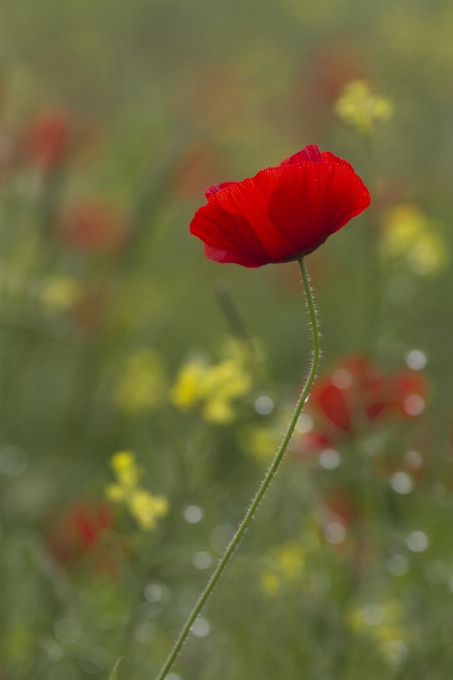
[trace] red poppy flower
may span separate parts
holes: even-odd
[[[308,254],[324,243],[328,236],[342,228],[349,220],[364,211],[370,203],[369,192],[350,164],[328,152],[321,153],[316,145],[310,145],[275,167],[266,168],[253,177],[239,182],[228,182],[210,187],[205,191],[209,202],[197,211],[190,225],[190,231],[204,242],[207,257],[220,263],[236,263],[249,268],[297,259]]]
[[[72,139],[72,132],[70,120],[64,112],[54,111],[49,111],[38,116],[31,121],[24,132],[22,145],[24,154],[28,161],[35,165],[47,170],[54,168],[62,162],[70,150]]]
[[[331,432],[351,433],[366,426],[379,417],[395,415],[405,419],[420,415],[424,410],[427,388],[424,375],[410,369],[403,369],[389,376],[382,375],[377,367],[365,356],[356,355],[343,360],[334,371],[320,378],[315,385],[309,398],[308,409],[315,415],[321,416],[324,425]]]
[[[124,227],[112,207],[99,201],[88,200],[69,209],[61,218],[57,226],[57,235],[67,246],[81,250],[95,250],[114,251],[120,246],[124,238]]]
[[[61,564],[70,565],[75,563],[89,554],[94,554],[100,548],[105,537],[113,527],[114,517],[111,507],[102,501],[93,504],[82,501],[70,506],[63,515],[59,523],[53,528],[48,537],[48,544],[52,553]]]

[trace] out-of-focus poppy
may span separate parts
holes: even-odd
[[[62,111],[49,111],[38,115],[30,121],[23,132],[21,145],[23,157],[31,164],[47,171],[55,168],[64,161],[70,151],[73,140],[73,134],[72,125],[68,115]]]
[[[176,170],[175,184],[176,192],[180,196],[189,198],[199,196],[202,194],[206,186],[219,178],[222,172],[222,167],[213,150],[205,146],[199,146],[191,149],[181,157]]]
[[[308,56],[309,70],[305,58],[301,60],[299,73],[296,77],[292,106],[295,127],[300,131],[301,121],[304,128],[308,124],[311,131],[317,135],[324,135],[333,117],[333,105],[347,83],[353,80],[360,79],[369,80],[372,76],[365,53],[355,41],[335,41],[329,40],[327,44],[317,45]]]
[[[100,551],[103,541],[114,525],[114,514],[110,505],[101,501],[93,503],[86,501],[81,501],[75,503],[68,508],[56,525],[52,528],[47,537],[49,549],[56,559],[64,566],[71,566],[90,555],[96,557],[98,566],[107,565],[106,557]]]
[[[87,251],[96,250],[111,252],[117,250],[123,242],[125,237],[125,231],[124,226],[112,207],[100,201],[92,200],[87,200],[66,211],[60,218],[57,224],[56,233],[59,240],[70,248]]]
[[[321,421],[321,427],[332,434],[349,434],[366,429],[372,422],[379,418],[394,416],[405,419],[416,417],[423,412],[426,400],[427,388],[425,376],[419,371],[404,368],[390,375],[383,375],[375,365],[365,355],[355,355],[344,359],[328,374],[320,377],[313,387],[306,409]]]
[[[323,497],[323,503],[328,516],[329,521],[338,521],[346,527],[348,527],[352,525],[357,514],[357,508],[355,500],[349,491],[339,488],[335,488],[326,492]]]
[[[252,268],[266,264],[284,262],[300,258],[315,250],[333,233],[339,230],[351,219],[365,210],[371,202],[369,192],[350,164],[328,152],[321,153],[316,145],[310,145],[281,163],[278,167],[265,168],[252,178],[237,182],[227,182],[210,187],[205,191],[209,202],[197,211],[190,225],[190,231],[204,242],[207,257],[220,263],[235,263]]]
[[[328,436],[323,432],[314,429],[305,433],[297,433],[293,436],[292,445],[293,458],[297,460],[306,461],[312,458],[313,454],[332,448],[335,446],[333,439]]]

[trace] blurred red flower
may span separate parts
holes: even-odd
[[[23,133],[21,146],[23,155],[28,162],[39,167],[44,170],[50,170],[61,164],[68,154],[72,144],[72,127],[70,119],[65,112],[57,111],[50,111],[38,115],[29,122]]]
[[[181,158],[176,169],[175,184],[176,191],[178,195],[186,198],[196,197],[202,194],[208,182],[217,181],[217,177],[221,177],[222,169],[221,163],[215,151],[207,146],[201,146],[199,145],[188,150]]]
[[[122,244],[124,237],[124,228],[120,220],[111,207],[98,201],[89,200],[75,206],[67,211],[60,219],[57,225],[57,235],[61,241],[70,247],[81,250],[97,250],[114,251]]]
[[[332,372],[319,378],[313,388],[307,404],[307,410],[321,420],[322,425],[330,434],[353,433],[364,429],[376,419],[393,415],[404,419],[416,417],[424,411],[427,391],[426,377],[420,372],[404,368],[390,375],[383,375],[370,359],[359,354],[343,359]]]
[[[98,557],[97,566],[107,566],[108,562],[105,559],[105,555],[99,552],[105,538],[112,528],[114,523],[114,516],[111,506],[101,500],[94,503],[82,501],[74,504],[69,507],[58,522],[48,534],[47,541],[51,552],[60,563],[66,566],[71,566],[90,554]]]
[[[205,191],[209,202],[197,211],[190,225],[190,231],[204,242],[207,257],[220,263],[236,263],[250,268],[297,259],[308,254],[324,243],[328,236],[342,228],[349,220],[364,211],[370,203],[369,192],[350,164],[328,152],[321,153],[316,145],[310,145],[281,163],[278,167],[266,168],[253,177],[239,182],[227,182],[210,187]]]
[[[339,488],[334,488],[325,493],[322,500],[325,506],[328,521],[334,521],[339,522],[346,527],[350,527],[353,523],[357,515],[357,506],[355,500],[349,491]]]

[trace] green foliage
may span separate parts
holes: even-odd
[[[452,664],[453,586],[451,418],[452,336],[451,229],[451,109],[453,102],[452,8],[448,3],[292,2],[139,2],[91,3],[24,0],[2,6],[3,42],[0,262],[0,481],[1,549],[0,676],[6,680],[83,680],[99,677],[145,680],[155,677],[185,619],[249,502],[284,431],[309,361],[310,342],[297,267],[290,264],[253,270],[209,262],[187,227],[207,185],[246,177],[313,142],[349,160],[371,189],[373,207],[307,258],[322,322],[323,377],[346,386],[351,373],[355,386],[345,393],[352,424],[344,430],[310,400],[282,469],[226,573],[193,630],[168,680],[364,680],[450,680]],[[347,357],[366,355],[372,376],[362,392]],[[391,409],[371,419],[366,408],[379,406],[376,384],[394,399]],[[423,382],[403,393],[395,388],[401,370]],[[313,442],[313,434],[325,437],[321,447]]]

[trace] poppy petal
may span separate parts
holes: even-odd
[[[321,163],[307,162],[300,165],[289,165],[278,168],[280,177],[269,199],[268,214],[271,222],[282,236],[293,244],[295,256],[309,253],[324,241],[331,234],[337,231],[351,219],[364,211],[370,202],[369,192],[359,177],[346,166],[335,163]]]
[[[350,164],[328,152],[321,153],[316,145],[310,145],[288,159],[279,166],[264,169],[251,178],[238,182],[228,182],[210,187],[205,191],[209,203],[197,211],[190,225],[190,231],[205,243],[207,256],[219,262],[235,262],[244,266],[255,267],[268,263],[285,262],[310,253],[351,219],[361,213],[370,203],[369,192]]]
[[[260,266],[263,264],[252,259],[241,253],[235,253],[231,251],[223,250],[204,244],[205,255],[212,260],[219,263],[236,263],[248,268],[255,268]]]
[[[206,198],[209,199],[210,196],[220,191],[234,183],[235,182],[222,182],[224,183],[217,184],[206,188],[204,193]]]
[[[317,162],[323,162],[324,159],[317,145],[308,145],[303,149],[282,162],[279,166],[298,164],[308,161]]]
[[[236,254],[238,258],[242,258],[262,264],[266,263],[269,258],[268,254],[255,232],[243,216],[223,210],[216,199],[218,194],[214,194],[207,205],[200,208],[196,213],[190,225],[190,230],[193,235],[197,236],[210,248],[208,257],[215,254],[214,250]],[[232,259],[215,261],[236,261]]]

